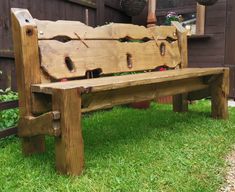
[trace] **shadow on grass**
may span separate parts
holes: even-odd
[[[186,131],[191,132],[194,126],[200,126],[201,121],[202,122],[210,121],[210,112],[206,111],[190,110],[189,113],[174,113],[170,106],[164,107],[166,106],[153,105],[149,110],[136,110],[128,108],[117,107],[110,111],[103,111],[84,116],[82,124],[83,124],[83,134],[85,150],[85,160],[89,165],[90,158],[94,157],[105,161],[107,153],[114,153],[114,151],[119,151],[123,146],[139,144],[144,140],[151,138],[154,134],[154,139],[159,140],[168,140],[170,135],[176,134],[181,135],[181,133]],[[44,154],[39,154],[28,157],[21,157],[24,159],[26,158],[31,167],[38,170],[38,166],[42,164],[49,164],[53,170],[55,166],[55,156],[54,151],[55,147],[53,138],[46,137],[47,149]]]

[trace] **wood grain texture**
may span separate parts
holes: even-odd
[[[228,119],[229,115],[228,114],[228,103],[229,85],[229,69],[224,69],[224,73],[219,76],[215,81],[211,82],[211,89],[212,103],[211,108],[212,106],[212,117],[216,119]]]
[[[56,167],[59,172],[64,174],[73,175],[81,175],[84,165],[84,151],[82,134],[81,121],[81,101],[80,90],[78,89],[56,90],[56,88],[53,92],[52,98],[53,106],[53,110],[57,110],[61,112],[60,123],[61,133],[61,137],[56,137]]]
[[[87,71],[91,71],[99,68],[102,72],[101,74],[111,74],[115,73],[126,72],[150,70],[163,65],[173,68],[181,64],[181,58],[177,41],[170,43],[166,41],[158,41],[159,46],[162,42],[165,46],[165,53],[162,55],[159,47],[154,40],[144,43],[137,43],[132,42],[128,43],[123,43],[116,41],[101,40],[87,41],[85,43],[80,41],[72,41],[65,43],[53,40],[49,41],[40,41],[39,44],[41,55],[41,65],[45,72],[55,79],[85,77]],[[72,70],[66,66],[65,61],[66,58],[70,58],[73,66]],[[128,54],[131,58],[132,66],[128,66]]]
[[[20,119],[18,127],[19,126],[22,128],[18,130],[18,135],[22,137],[29,137],[41,135],[59,136],[61,133],[61,132],[59,124],[60,114],[58,111],[53,111],[55,112],[49,112],[42,115],[36,117],[32,116],[27,116]]]
[[[197,10],[196,25],[196,34],[199,35],[204,35],[205,31],[205,27],[206,11],[206,7],[197,3]]]
[[[26,116],[31,116],[31,92],[30,88],[32,83],[41,83],[40,69],[38,48],[37,31],[36,25],[33,19],[30,14],[27,10],[17,9],[11,9],[12,23],[12,27],[14,46],[17,80],[19,97],[19,101],[20,117],[23,118]],[[23,138],[23,153],[27,155],[39,152],[43,152],[45,149],[44,137],[42,136]],[[20,125],[18,129],[21,129]]]
[[[155,100],[160,97],[167,96],[174,94],[186,93],[187,92],[199,90],[210,87],[203,82],[203,78],[198,77],[196,78],[192,78],[181,80],[176,80],[168,82],[157,83],[157,84],[140,85],[132,87],[127,87],[120,89],[115,89],[107,91],[93,93],[83,94],[82,97],[82,107],[83,105],[82,111],[83,113],[112,107],[118,105],[131,103],[143,101]]]
[[[61,20],[56,22],[50,21],[35,20],[38,30],[38,36],[39,40],[47,40],[55,38],[55,37],[64,36],[68,37],[74,40],[80,39],[74,34],[78,34],[81,39],[88,40],[97,40],[95,39],[104,40],[113,40],[128,37],[132,39],[141,39],[146,38],[153,39],[153,35],[157,35],[159,40],[164,40],[168,37],[175,40],[178,38],[175,34],[176,30],[174,26],[158,26],[151,28],[147,28],[143,26],[134,25],[130,24],[123,24],[113,23],[103,26],[99,26],[95,28],[88,26],[83,23],[76,21],[65,21]]]
[[[209,76],[207,75],[222,74],[224,69],[225,68],[184,68],[186,69],[181,69],[165,71],[161,72],[150,72],[138,74],[134,74],[121,76],[103,77],[94,79],[78,80],[63,82],[43,84],[36,84],[32,85],[32,92],[35,92],[48,94],[52,94],[53,89],[62,89],[83,88],[85,93],[86,91],[91,92],[97,92],[110,90],[115,89],[119,89],[127,87],[131,87],[140,85],[144,85],[157,83],[168,82],[176,80],[185,79],[196,77]]]

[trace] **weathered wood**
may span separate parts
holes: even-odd
[[[132,87],[128,87],[120,89],[116,89],[102,92],[83,94],[82,97],[82,105],[83,107],[82,112],[89,112],[101,109],[108,108],[118,105],[131,103],[136,102],[144,101],[155,100],[160,97],[166,96],[199,90],[209,87],[209,85],[204,84],[202,78],[198,77],[199,78],[192,78],[181,80],[177,80],[168,82],[168,81],[160,83],[155,84],[141,85]]]
[[[41,65],[45,72],[55,79],[72,78],[85,76],[87,71],[98,69],[104,74],[110,74],[124,72],[141,71],[154,69],[157,67],[165,65],[171,68],[175,68],[176,66],[180,65],[181,61],[179,49],[177,41],[170,43],[166,41],[158,41],[159,45],[164,44],[165,48],[165,52],[163,56],[155,41],[151,41],[144,43],[131,42],[129,43],[122,43],[118,41],[86,41],[86,46],[80,41],[71,41],[67,43],[63,43],[53,40],[51,41],[40,41],[39,43],[41,54]],[[132,62],[132,66],[128,66],[128,54]]]
[[[180,49],[181,59],[181,68],[187,68],[188,66],[188,50],[187,37],[187,33],[186,29],[182,27],[182,25],[177,22],[172,22],[172,25],[176,27],[177,31],[178,40]],[[176,112],[184,112],[188,111],[188,104],[187,97],[187,93],[186,93],[182,95],[174,95],[173,98],[173,110]]]
[[[32,93],[32,105],[31,110],[32,108],[32,114],[36,116],[45,113],[52,111],[52,106],[51,95],[38,93],[39,94],[36,94]]]
[[[150,72],[138,74],[127,75],[119,76],[105,77],[94,79],[78,80],[63,82],[44,84],[36,84],[32,85],[32,92],[44,93],[48,94],[52,94],[53,89],[62,89],[83,88],[85,92],[97,92],[110,90],[114,89],[118,89],[135,86],[166,82],[191,78],[195,77],[199,77],[219,74],[223,73],[223,68],[187,68],[183,69],[172,70],[161,72]]]
[[[145,39],[143,38],[153,39],[152,28],[151,30],[142,26],[135,25],[129,24],[122,24],[112,23],[107,25],[101,26],[95,28],[88,26],[83,23],[76,21],[66,21],[60,20],[55,22],[51,21],[34,20],[36,24],[38,29],[38,36],[39,40],[47,40],[52,39],[56,37],[65,37],[68,39],[76,40],[80,39],[75,35],[75,33],[79,35],[82,39],[87,40],[118,40],[123,38],[128,37],[132,39]],[[154,35],[158,36],[158,40],[165,40],[168,38],[175,40],[178,38],[174,34],[176,31],[175,27],[171,26],[155,26],[154,29]]]
[[[55,88],[52,96],[53,106],[53,110],[57,110],[61,112],[60,126],[61,130],[61,137],[56,137],[56,166],[58,171],[64,174],[75,175],[80,175],[83,169],[84,163],[83,140],[82,136],[81,119],[81,94],[79,89],[56,90]]]
[[[60,112],[56,111],[52,111],[54,112],[49,112],[37,117],[31,116],[27,116],[20,119],[18,127],[19,126],[22,128],[18,130],[18,135],[21,137],[29,137],[40,135],[60,136],[61,132],[59,122],[60,116]]]
[[[178,112],[187,112],[188,110],[188,105],[187,94],[181,94],[179,95],[174,95],[173,98],[173,111]]]
[[[180,51],[181,57],[181,67],[183,68],[187,68],[188,66],[188,48],[187,39],[188,41],[187,34],[187,30],[183,27],[182,26],[180,23],[176,22],[173,21],[172,24],[176,29],[177,32],[176,32],[179,44]]]
[[[224,69],[224,73],[217,79],[211,83],[211,87],[212,105],[212,117],[216,119],[228,119],[228,97],[227,99],[229,92],[229,69]]]
[[[148,27],[155,26],[157,22],[156,11],[156,0],[149,0],[148,3],[148,12],[147,21],[147,25]]]
[[[206,7],[197,3],[197,11],[196,26],[196,34],[199,35],[204,35],[205,31],[205,19],[206,11]]]
[[[90,112],[104,108],[109,108],[118,105],[148,100],[153,100],[159,97],[172,95],[181,93],[190,92],[189,96],[189,100],[201,99],[206,97],[210,94],[199,94],[202,92],[200,90],[208,89],[209,85],[205,83],[203,77],[196,77],[194,78],[189,78],[181,80],[182,79],[172,81],[168,81],[141,85],[137,85],[133,86],[120,88],[116,87],[112,89],[102,91],[100,90],[97,92],[89,92],[89,88],[87,94],[86,91],[82,94],[82,113]],[[45,113],[52,110],[51,104],[51,100],[45,100],[45,102],[41,102],[42,106],[37,108],[35,105],[36,114],[40,114]],[[49,98],[48,95],[34,92],[33,95],[40,95],[35,97],[40,99],[43,95]]]
[[[31,116],[31,92],[30,87],[32,83],[41,83],[38,47],[37,33],[38,34],[35,22],[30,14],[27,10],[17,9],[12,9],[11,12],[12,19],[12,23],[14,46],[15,57],[17,77],[19,100],[20,117]],[[44,152],[45,148],[44,136],[33,137],[23,138],[23,153],[27,155],[38,152]],[[20,125],[18,129],[21,129]]]

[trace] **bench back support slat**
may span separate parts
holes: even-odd
[[[66,21],[60,20],[55,22],[51,21],[43,21],[35,19],[36,24],[38,29],[38,40],[49,40],[54,39],[60,37],[66,37],[73,40],[81,38],[85,40],[92,39],[90,40],[99,39],[121,39],[127,37],[134,39],[141,39],[145,38],[152,39],[155,37],[162,40],[168,38],[175,40],[178,38],[176,34],[176,28],[173,26],[159,26],[148,28],[141,26],[130,24],[122,24],[112,23],[107,25],[101,26],[94,28],[77,21]]]
[[[37,70],[37,77],[40,82],[48,82],[57,81],[63,79],[75,79],[84,78],[91,72],[101,75],[107,75],[125,72],[147,71],[156,69],[157,67],[164,66],[171,68],[181,67],[187,67],[187,39],[185,31],[176,23],[172,26],[159,26],[148,28],[130,24],[116,24],[112,23],[104,26],[94,28],[86,25],[80,22],[72,21],[42,21],[32,18],[28,11],[20,8],[21,16],[17,16],[15,20],[23,20],[27,26],[33,24],[36,35],[34,34],[35,39],[30,42],[32,45],[32,50],[37,50],[34,55],[30,54],[34,60],[30,65],[34,65]]]
[[[41,65],[43,68],[52,78],[57,79],[69,78],[84,77],[87,72],[97,70],[103,75],[124,72],[128,72],[150,70],[154,69],[159,66],[166,66],[174,68],[178,65],[180,65],[181,59],[177,41],[170,43],[165,40],[158,41],[158,46],[154,40],[143,43],[122,43],[118,41],[106,40],[92,40],[86,41],[85,45],[81,41],[75,40],[65,43],[54,40],[49,41],[45,40],[43,41],[39,41],[39,45],[41,53]],[[161,45],[165,45],[166,54],[161,55],[160,47]]]

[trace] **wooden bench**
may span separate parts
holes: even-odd
[[[65,174],[80,175],[84,166],[84,155],[81,123],[82,113],[93,111],[138,101],[152,100],[162,96],[174,95],[173,104],[174,111],[181,112],[187,111],[188,99],[200,99],[211,95],[212,107],[212,118],[228,119],[227,99],[229,83],[229,70],[225,68],[188,68],[187,47],[187,37],[186,32],[179,23],[173,22],[173,26],[160,26],[149,28],[128,24],[111,24],[95,28],[87,26],[79,22],[67,21],[50,22],[33,19],[29,12],[24,9],[12,9],[12,21],[14,45],[19,96],[20,116],[18,135],[23,138],[23,152],[27,155],[39,152],[45,152],[44,135],[55,136],[56,160],[56,166],[58,171]],[[168,69],[175,69],[159,72],[155,71],[159,67],[164,67]],[[124,72],[138,72],[125,75],[117,75]]]

